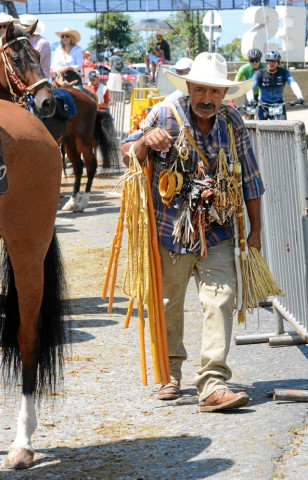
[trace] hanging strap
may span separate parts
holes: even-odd
[[[188,140],[190,144],[201,159],[208,169],[210,169],[210,166],[204,154],[198,147],[193,137],[186,127],[184,127],[183,122],[175,106],[172,102],[168,102],[168,103],[171,108],[175,118]]]

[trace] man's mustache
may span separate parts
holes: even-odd
[[[198,103],[197,106],[199,108],[206,109],[210,109],[215,108],[215,105],[211,103],[206,104],[202,102],[200,103]]]

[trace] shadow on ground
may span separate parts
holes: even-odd
[[[212,457],[205,452],[211,444],[211,440],[200,436],[178,436],[146,438],[140,438],[73,448],[60,447],[56,449],[38,450],[45,456],[37,461],[36,468],[32,468],[31,471],[15,472],[13,477],[7,472],[1,472],[4,480],[13,479],[21,479],[26,480],[42,478],[73,480],[115,480],[134,479],[138,480],[181,479],[185,480],[190,479],[209,478],[213,475],[231,468],[234,462],[228,458]],[[202,454],[207,458],[196,458]]]

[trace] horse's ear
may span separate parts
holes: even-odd
[[[5,36],[6,42],[8,42],[14,38],[15,38],[14,33],[14,22],[10,22],[7,27],[7,28],[5,32]]]
[[[28,33],[30,36],[31,37],[34,33],[38,23],[38,19],[34,24],[29,26],[25,28],[24,27],[24,32]]]

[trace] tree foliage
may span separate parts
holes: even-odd
[[[198,11],[179,11],[172,15],[166,20],[173,26],[174,30],[167,33],[164,37],[168,42],[170,46],[172,61],[176,61],[181,57],[189,57],[193,59],[197,54],[203,51],[206,51],[208,47],[208,42],[202,31],[202,23],[204,12]]]
[[[103,13],[97,16],[97,19],[86,22],[87,27],[95,30],[95,35],[91,36],[91,40],[88,46],[89,49],[95,51],[100,55],[104,56],[107,51],[111,51],[115,48],[119,48],[124,51],[124,57],[129,59],[131,61],[142,61],[145,51],[145,42],[140,35],[132,30],[133,21],[129,15],[121,13],[108,12],[110,13]]]
[[[222,54],[226,59],[228,61],[245,61],[245,60],[241,53],[241,38],[237,37],[239,38],[236,38],[230,43],[226,45],[223,45],[218,48],[218,52]]]

